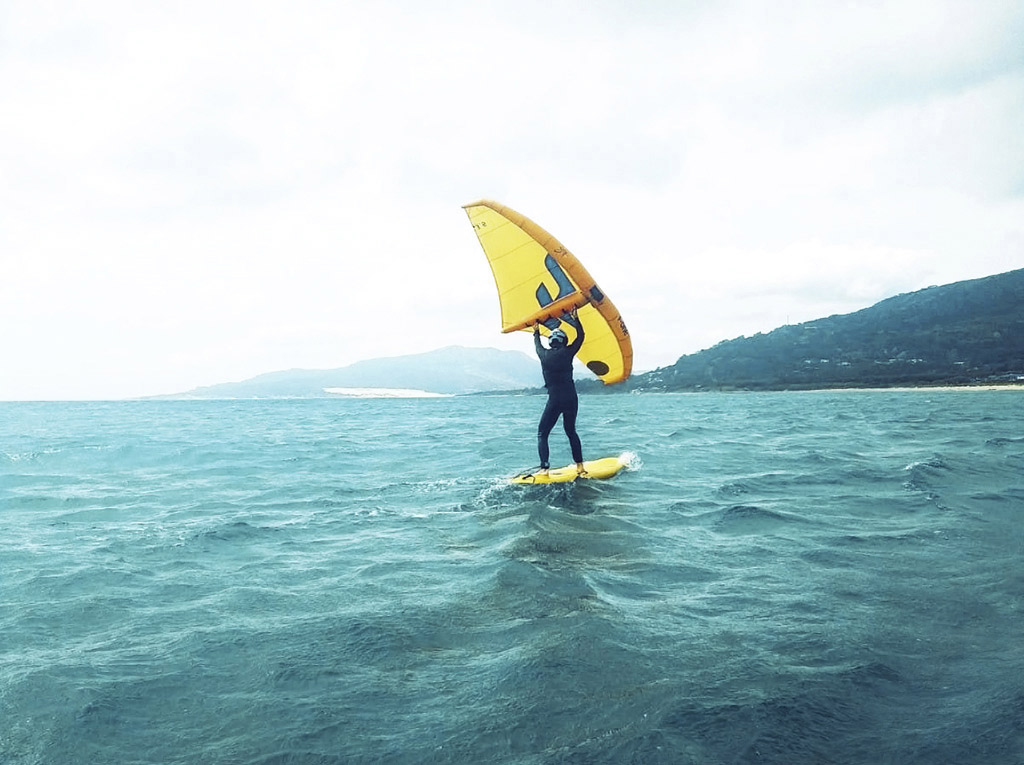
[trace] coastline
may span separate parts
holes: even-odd
[[[668,389],[634,389],[627,392],[632,395],[653,394],[688,394],[697,395],[709,393],[727,393],[732,394],[755,393],[801,393],[884,392],[920,392],[924,391],[941,392],[966,391],[1024,391],[1024,384],[1018,383],[1002,384],[981,383],[977,384],[953,385],[889,386],[795,387],[774,387],[754,388],[732,387],[694,389],[690,388]],[[601,390],[579,390],[580,394],[590,394],[601,393]]]
[[[396,388],[352,387],[330,387],[322,389],[332,397],[355,398],[444,398],[451,397],[455,394],[443,394],[416,389]]]
[[[937,385],[877,387],[862,387],[824,388],[808,389],[808,392],[837,392],[848,391],[863,392],[868,391],[887,392],[948,391],[990,391],[997,390],[1024,391],[1024,384],[1014,383],[1002,385],[998,384],[985,383],[983,384],[949,385]]]

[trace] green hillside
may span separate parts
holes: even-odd
[[[768,333],[725,341],[711,348],[680,358],[674,365],[636,376],[626,386],[631,390],[667,390],[792,389],[957,384],[1024,380],[1024,269],[1003,274],[926,289],[893,297],[860,311],[782,327]]]

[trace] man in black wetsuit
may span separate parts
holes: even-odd
[[[571,344],[567,344],[567,335],[560,329],[553,330],[549,338],[549,349],[542,345],[539,327],[535,326],[534,333],[535,348],[541,363],[544,382],[548,393],[548,399],[538,427],[538,448],[540,460],[540,474],[545,476],[550,468],[548,438],[559,416],[562,416],[564,430],[569,440],[573,458],[579,474],[584,473],[581,441],[575,427],[578,410],[578,397],[573,378],[573,359],[584,341],[584,331],[575,309],[569,315],[573,325],[577,328],[576,338]]]

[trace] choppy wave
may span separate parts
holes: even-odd
[[[0,763],[642,762],[647,763],[1018,763],[1024,760],[1024,628],[1021,507],[1024,500],[1024,409],[1009,393],[894,393],[584,396],[580,424],[587,455],[630,453],[629,468],[611,481],[513,488],[504,478],[536,462],[533,439],[538,402],[529,397],[0,405],[0,508],[5,526],[0,571]],[[556,430],[552,457],[569,450]]]

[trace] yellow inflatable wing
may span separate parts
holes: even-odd
[[[572,342],[577,330],[564,314],[574,308],[579,308],[578,316],[585,329],[585,339],[577,357],[607,385],[625,380],[632,370],[632,349],[629,334],[619,312],[579,261],[552,235],[524,216],[496,202],[481,200],[464,207],[489,262],[497,286],[501,311],[502,332],[529,330],[538,323],[544,335],[561,326]]]

